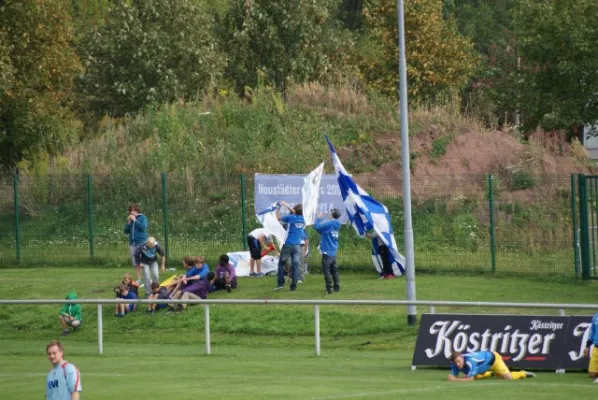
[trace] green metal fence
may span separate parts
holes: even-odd
[[[246,249],[245,234],[257,226],[254,207],[253,175],[208,176],[184,172],[173,174],[151,172],[141,177],[104,176],[98,175],[27,177],[0,177],[0,265],[126,265],[128,261],[127,238],[123,231],[129,202],[139,203],[150,224],[148,231],[166,246],[169,264],[178,264],[185,255],[204,255],[213,263],[221,253]],[[412,206],[417,270],[422,271],[483,271],[500,273],[576,275],[580,270],[582,255],[577,245],[577,226],[584,216],[577,217],[583,207],[572,189],[579,182],[571,176],[518,176],[514,174],[439,177],[432,180],[412,179]],[[385,180],[373,175],[357,177],[360,184],[390,209],[397,241],[402,248],[403,207],[400,180]],[[343,269],[372,270],[369,241],[359,238],[346,226],[340,236],[339,263]],[[312,251],[308,261],[316,271],[321,264],[316,249],[319,239],[316,232],[308,228]],[[595,189],[589,197],[592,202],[597,198]],[[598,221],[596,212],[588,215]],[[589,257],[597,256],[590,251]]]

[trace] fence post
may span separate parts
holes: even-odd
[[[98,342],[98,351],[100,355],[103,355],[103,315],[102,304],[97,304],[97,310]]]
[[[315,337],[315,352],[316,356],[320,356],[320,309],[318,304],[317,304],[315,306],[314,304],[314,309]]]
[[[205,351],[207,355],[211,355],[211,346],[210,341],[211,343],[210,332],[210,316],[209,305],[205,304],[207,305],[204,305],[204,312],[205,334]]]
[[[573,243],[575,270],[575,274],[577,277],[580,275],[580,271],[579,248],[579,237],[577,231],[578,228],[577,223],[576,197],[575,174],[571,174],[571,211],[572,221],[573,239]]]
[[[14,210],[15,232],[15,238],[16,252],[17,264],[21,263],[20,238],[20,232],[19,209],[19,196],[18,192],[19,186],[19,180],[18,173],[13,174],[13,202]]]
[[[246,212],[245,189],[245,181],[244,174],[241,174],[240,178],[241,190],[241,210],[242,228],[241,232],[242,234],[242,238],[243,250],[246,251],[247,249],[246,236]]]
[[[93,211],[92,188],[92,178],[91,174],[87,174],[87,186],[88,196],[87,200],[88,212],[88,220],[89,238],[90,248],[89,246],[90,255],[90,259],[94,259],[94,238],[93,231],[94,233],[93,222]]]
[[[164,221],[164,243],[166,259],[168,260],[169,256],[169,248],[168,225],[168,208],[167,185],[167,177],[166,172],[161,172],[162,188],[163,209]]]
[[[491,256],[492,272],[496,272],[496,248],[495,227],[494,214],[493,191],[493,179],[492,174],[488,174],[488,188],[489,208],[490,226]]]
[[[585,175],[579,173],[578,178],[578,182],[580,218],[580,233],[581,255],[582,279],[589,279],[589,264],[590,260],[589,245],[588,223],[587,196]]]

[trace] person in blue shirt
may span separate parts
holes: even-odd
[[[462,352],[454,351],[449,358],[451,362],[451,372],[448,377],[448,381],[472,381],[475,379],[481,379],[496,376],[506,380],[516,380],[535,377],[535,374],[524,371],[510,372],[503,360],[501,355],[497,352],[485,351],[474,352],[462,354]],[[464,374],[465,378],[458,378],[460,372]]]
[[[340,211],[336,209],[331,209],[331,219],[327,219],[323,218],[323,214],[319,213],[315,222],[314,227],[321,236],[319,249],[322,254],[322,267],[325,280],[325,295],[331,294],[333,289],[336,292],[340,291],[339,278],[336,262],[336,258],[338,247],[338,235],[341,225],[339,219],[341,215]]]
[[[292,263],[292,270],[290,291],[295,291],[299,278],[299,269],[301,245],[302,237],[304,233],[305,223],[303,216],[303,209],[302,204],[298,204],[291,208],[283,200],[280,204],[290,210],[290,214],[283,217],[280,214],[280,206],[276,210],[276,216],[279,221],[288,224],[287,235],[284,244],[281,249],[278,266],[277,287],[273,290],[277,291],[284,288],[284,267],[287,260],[290,256]]]
[[[46,383],[45,396],[46,400],[79,400],[81,390],[82,392],[80,373],[77,367],[73,364],[64,360],[64,348],[61,342],[54,340],[49,343],[46,347],[46,353],[48,360],[53,365],[47,375]]]
[[[596,378],[593,383],[598,383],[598,312],[593,317],[588,338],[584,352],[585,356],[590,356],[588,371],[590,378]]]
[[[131,311],[135,311],[136,307],[136,303],[121,303],[115,305],[115,317],[124,317],[126,313]],[[129,287],[125,284],[121,284],[120,289],[120,294],[116,297],[120,299],[135,300],[138,298],[134,292],[129,290]]]
[[[142,214],[139,205],[134,203],[129,205],[127,222],[124,229],[124,233],[128,234],[129,240],[129,246],[131,261],[133,266],[136,267],[137,277],[138,283],[141,283],[141,265],[137,264],[135,258],[135,251],[137,248],[145,243],[148,237],[147,231],[148,225],[148,221],[145,215]]]

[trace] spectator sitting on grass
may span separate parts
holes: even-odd
[[[187,285],[189,278],[193,278],[190,280],[197,280],[200,274],[195,266],[196,258],[191,256],[185,256],[183,262],[183,266],[186,271],[185,273],[176,278],[168,285],[167,289],[170,294],[174,293]]]
[[[233,265],[229,263],[229,257],[225,254],[220,256],[219,260],[219,264],[216,270],[216,279],[214,283],[215,290],[225,289],[230,293],[232,289],[237,287],[236,273]]]
[[[205,278],[196,283],[190,285],[181,291],[177,292],[173,298],[180,298],[181,300],[196,299],[207,299],[209,292],[212,291],[213,285],[216,279],[215,273],[210,271]],[[168,312],[178,311],[182,311],[186,308],[187,304],[168,304],[169,309]]]
[[[162,286],[157,282],[152,282],[151,287],[152,292],[148,298],[151,299],[160,299],[158,300],[166,299],[170,299],[167,288]],[[162,309],[167,307],[167,304],[163,303],[158,304],[154,303],[150,303],[146,312],[154,315],[156,310]]]
[[[81,326],[82,320],[82,315],[81,306],[75,303],[71,304],[66,302],[60,310],[60,322],[63,329],[62,337],[70,334],[69,326],[73,328],[73,332],[74,331]],[[66,295],[66,300],[76,300],[77,296],[75,292],[71,292]]]
[[[138,292],[139,284],[135,281],[132,278],[132,277],[131,273],[127,272],[128,273],[125,273],[122,281],[121,284],[125,284],[128,286],[129,290],[133,292],[134,294],[138,296]],[[120,284],[114,288],[115,293],[117,298],[120,292]]]
[[[199,280],[205,279],[207,276],[209,272],[209,266],[203,256],[198,256],[196,257],[195,258],[194,267],[197,271],[199,275]],[[193,279],[193,277],[189,278],[187,278],[187,282],[196,280],[198,279]]]
[[[136,307],[136,303],[128,303],[130,304],[123,303],[119,303],[121,304],[116,304],[115,309],[115,317],[124,317],[126,313],[131,311],[135,311]],[[117,298],[121,299],[134,300],[138,298],[135,293],[129,290],[127,285],[121,284]]]

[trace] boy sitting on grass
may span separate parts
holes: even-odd
[[[186,256],[183,261],[183,266],[186,271],[185,274],[181,275],[175,279],[171,282],[167,289],[170,294],[175,293],[189,284],[189,283],[200,279],[200,271],[195,267],[196,261],[196,257]]]
[[[219,259],[219,264],[216,270],[216,278],[214,284],[216,290],[222,289],[226,289],[230,293],[232,289],[237,287],[236,273],[233,265],[229,263],[229,258],[226,254],[222,254]]]
[[[152,282],[151,287],[151,293],[148,298],[151,299],[171,299],[168,293],[167,288],[163,287],[157,282]],[[151,314],[155,314],[155,311],[167,307],[167,304],[163,303],[159,304],[153,303],[154,304],[149,304],[146,312]]]
[[[126,313],[131,311],[135,311],[136,307],[136,303],[132,303],[126,304],[127,303],[115,304],[115,317],[124,317]],[[130,291],[127,285],[121,284],[117,298],[122,299],[135,300],[138,298],[134,292]]]
[[[213,285],[216,279],[215,277],[215,273],[210,271],[207,275],[205,279],[203,279],[198,282],[188,286],[184,289],[176,293],[172,298],[176,299],[180,298],[181,300],[194,299],[207,299],[209,292],[212,291]],[[181,311],[186,308],[187,304],[168,304],[169,309],[168,312],[177,311]]]
[[[65,303],[60,311],[60,322],[63,329],[61,336],[65,336],[71,333],[68,327],[72,327],[74,331],[81,326],[82,320],[82,313],[80,304],[75,304]],[[71,292],[66,295],[66,300],[76,300],[77,296],[75,292]]]

